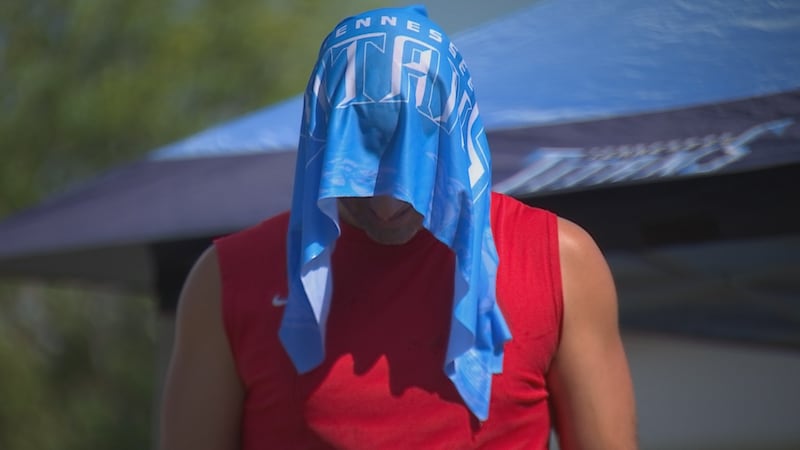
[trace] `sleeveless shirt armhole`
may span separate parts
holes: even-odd
[[[242,328],[236,325],[236,321],[239,316],[234,298],[230,290],[230,286],[236,285],[231,279],[230,270],[226,270],[228,264],[225,263],[227,248],[224,241],[229,237],[222,237],[214,241],[213,244],[217,252],[217,260],[220,276],[220,311],[224,330],[231,353],[237,363],[240,359],[235,331]]]
[[[556,348],[560,342],[563,328],[563,306],[564,302],[563,295],[562,274],[561,270],[560,257],[558,218],[555,213],[547,213],[547,232],[549,251],[548,253],[552,256],[552,260],[549,266],[550,270],[551,281],[553,289],[553,300],[554,302],[553,309],[555,316],[555,322],[557,325]]]

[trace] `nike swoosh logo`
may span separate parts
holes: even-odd
[[[272,301],[272,305],[275,307],[281,307],[285,306],[288,302],[288,298],[282,298],[277,295],[273,297]]]

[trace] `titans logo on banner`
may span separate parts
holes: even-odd
[[[745,158],[751,154],[750,144],[765,135],[780,135],[794,123],[794,119],[787,118],[755,125],[737,135],[729,132],[697,138],[676,139],[666,142],[662,141],[646,144],[584,148],[538,148],[531,152],[526,159],[525,167],[510,177],[501,181],[494,186],[495,190],[513,195],[518,194],[593,186],[594,185],[703,174],[721,171],[726,167]]]

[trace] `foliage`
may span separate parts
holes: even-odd
[[[302,91],[322,37],[342,16],[378,5],[374,0],[12,0],[0,2],[0,205],[1,219],[108,167],[141,157],[144,153],[206,127]],[[0,449],[139,449],[150,447],[155,416],[156,346],[154,300],[96,288],[17,282],[0,283]]]
[[[56,288],[30,284],[0,287],[0,436],[0,448],[26,450],[107,448],[124,449],[145,449],[151,441],[151,428],[153,417],[155,373],[155,318],[153,301],[145,297],[125,295],[116,292],[62,287]]]
[[[0,156],[0,216],[24,207],[43,196],[110,165],[137,157],[142,153],[220,121],[276,101],[302,91],[322,37],[342,15],[368,7],[369,1],[344,1],[166,0],[14,0],[0,3]]]

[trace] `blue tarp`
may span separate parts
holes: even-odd
[[[620,0],[601,2],[590,0],[544,0],[529,8],[454,36],[473,73],[483,120],[489,130],[546,126],[589,121],[682,109],[800,90],[800,3],[792,0],[774,1],[748,0],[688,2],[677,0]],[[295,148],[303,99],[298,96],[218,126],[153,152],[152,158],[160,159],[266,151]]]

